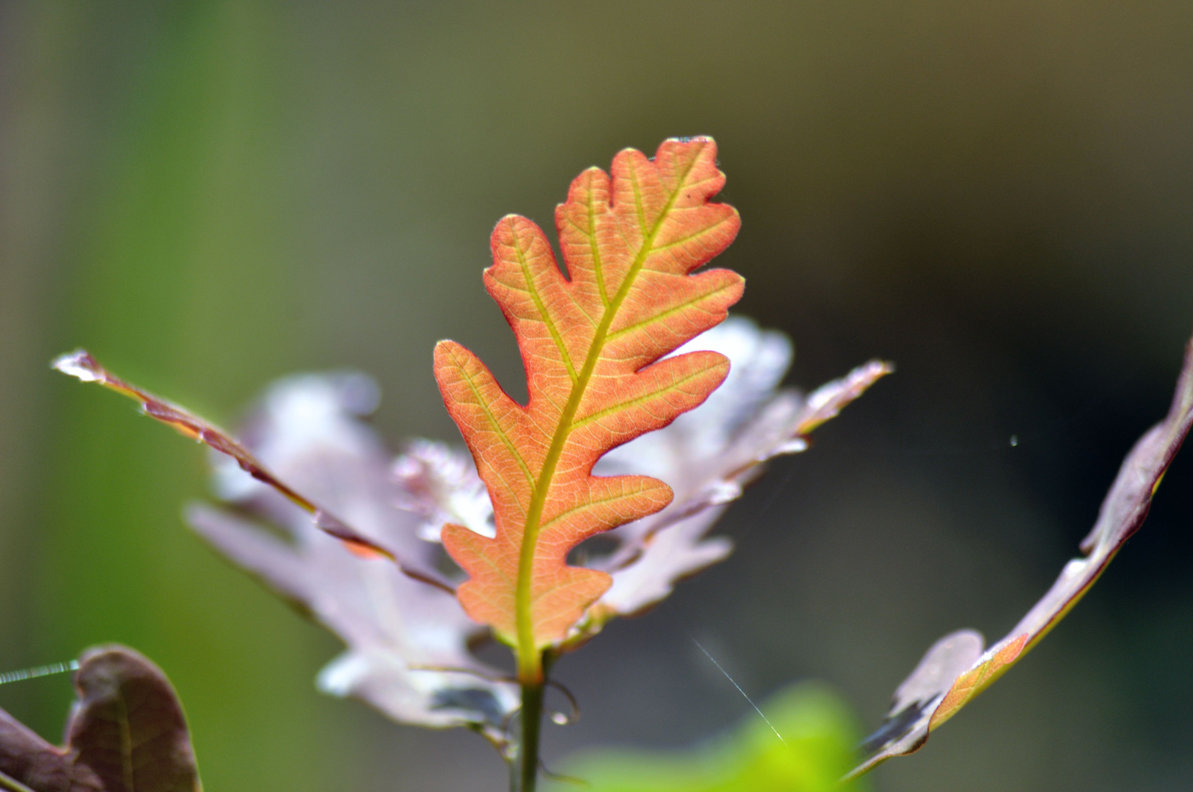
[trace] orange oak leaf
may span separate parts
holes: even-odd
[[[591,167],[574,180],[555,217],[567,275],[562,274],[543,231],[522,216],[508,216],[499,222],[490,240],[494,264],[485,271],[484,282],[515,333],[528,378],[528,403],[521,406],[507,395],[481,361],[458,343],[442,340],[435,349],[435,374],[448,410],[463,435],[492,500],[497,534],[490,539],[460,525],[447,524],[441,535],[447,551],[469,576],[457,593],[471,618],[492,626],[499,637],[516,648],[522,679],[539,679],[542,651],[561,642],[586,610],[611,584],[607,572],[567,565],[567,553],[585,538],[663,509],[673,497],[667,484],[644,475],[594,476],[591,469],[604,452],[666,424],[700,403],[725,379],[729,361],[717,352],[696,352],[663,358],[688,340],[722,321],[744,287],[740,275],[720,269],[691,274],[732,243],[740,224],[734,208],[709,201],[724,185],[712,139],[665,140],[652,160],[632,149],[615,156],[610,175]]]

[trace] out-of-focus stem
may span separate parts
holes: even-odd
[[[512,792],[535,792],[537,779],[539,762],[539,745],[543,708],[544,679],[536,682],[526,681],[521,682],[522,706],[520,714],[521,726],[521,740],[518,747],[517,770],[513,780]]]

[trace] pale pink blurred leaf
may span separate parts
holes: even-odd
[[[694,339],[676,353],[702,349],[719,352],[731,359],[730,375],[705,403],[666,426],[611,451],[596,467],[597,474],[640,472],[664,479],[676,494],[672,503],[658,513],[608,532],[617,543],[614,551],[589,563],[612,574],[613,584],[590,611],[590,630],[612,616],[635,614],[657,603],[670,594],[676,582],[726,557],[733,546],[726,537],[707,537],[707,532],[744,487],[762,472],[766,461],[778,455],[803,451],[808,445],[808,434],[893,369],[889,364],[873,361],[803,397],[794,390],[777,388],[791,363],[791,344],[782,333],[761,330],[748,319],[734,317]]]
[[[340,637],[348,649],[319,675],[319,687],[331,693],[359,698],[397,720],[427,727],[467,726],[478,729],[495,742],[503,741],[504,720],[517,704],[514,685],[493,679],[499,672],[476,661],[467,645],[481,633],[481,627],[468,619],[452,593],[407,576],[383,559],[364,559],[344,552],[337,541],[314,528],[304,514],[274,492],[226,467],[217,471],[217,488],[234,509],[194,505],[187,510],[188,521],[212,545]],[[434,568],[442,554],[438,545],[419,539],[425,518],[409,508],[429,498],[393,469],[423,466],[423,483],[441,490],[436,459],[451,473],[452,451],[431,443],[418,444],[416,456],[394,462],[371,428],[360,419],[373,407],[372,383],[362,375],[299,375],[272,385],[241,433],[247,447],[302,492],[342,514],[363,536],[426,568]]]

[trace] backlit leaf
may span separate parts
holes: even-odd
[[[540,652],[563,641],[591,603],[610,587],[608,574],[567,564],[566,554],[583,539],[663,509],[672,498],[665,483],[645,476],[593,476],[593,465],[608,450],[664,425],[703,401],[725,377],[729,366],[723,355],[704,351],[663,358],[686,341],[722,321],[743,290],[740,276],[722,269],[691,274],[732,242],[740,223],[733,208],[710,201],[724,183],[710,138],[665,141],[652,161],[633,149],[617,154],[609,175],[593,167],[575,179],[555,218],[568,276],[562,274],[543,232],[525,217],[509,216],[500,221],[492,236],[493,265],[485,273],[486,286],[515,332],[528,378],[528,403],[522,406],[506,395],[487,368],[464,347],[446,340],[435,348],[435,371],[448,411],[459,426],[493,502],[496,535],[490,539],[456,523],[445,526],[441,537],[450,555],[470,576],[457,592],[468,614],[516,648],[523,679],[538,680]]]

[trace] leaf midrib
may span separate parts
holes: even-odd
[[[533,577],[535,553],[542,526],[542,515],[555,472],[574,423],[574,418],[598,362],[613,321],[632,288],[637,276],[653,249],[654,240],[673,207],[699,157],[695,156],[690,159],[652,227],[643,236],[642,244],[617,292],[609,303],[595,331],[584,363],[558,421],[538,478],[534,484],[523,530],[515,597],[518,666],[519,676],[525,681],[539,682],[542,674],[541,657],[536,646],[533,613]],[[646,224],[639,182],[634,172],[631,179],[640,229],[645,229]]]

